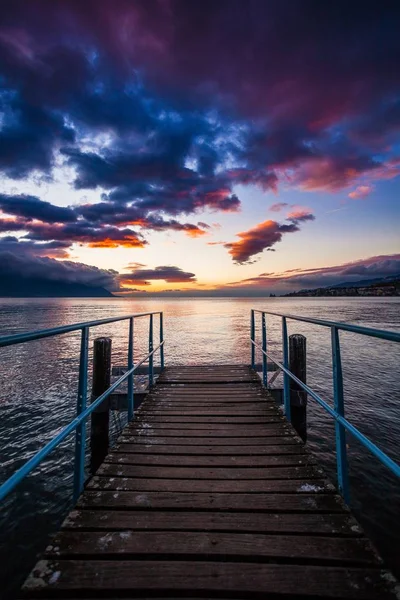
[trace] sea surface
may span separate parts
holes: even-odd
[[[400,298],[280,298],[252,299],[235,298],[177,299],[153,298],[148,300],[118,299],[0,299],[0,336],[97,319],[156,310],[164,310],[165,350],[166,364],[250,363],[249,316],[252,307],[391,330],[400,331]],[[0,349],[0,482],[5,480],[74,417],[76,402],[79,347],[79,332]],[[43,550],[71,506],[74,438],[73,434],[56,450],[4,502],[0,515],[0,588],[5,598],[15,598],[21,583],[34,563],[37,553]],[[400,461],[400,345],[342,331],[341,337],[346,416],[394,459]],[[348,438],[352,507],[365,529],[381,552],[399,575],[400,537],[400,488],[394,477],[355,440]],[[307,338],[307,383],[331,403],[332,399],[330,329],[289,320],[289,333],[303,333]],[[319,457],[331,478],[335,479],[334,430],[331,418],[309,398],[308,409],[308,445]],[[91,338],[104,335],[112,337],[114,366],[126,365],[128,323],[123,322],[99,327],[91,331]],[[281,358],[281,326],[279,317],[269,317],[267,326],[269,350]],[[147,354],[148,321],[142,318],[135,327],[135,361]],[[111,425],[114,439],[123,425],[124,415],[113,413]],[[279,376],[275,385],[283,385]]]

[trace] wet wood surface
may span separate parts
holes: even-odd
[[[149,395],[102,464],[25,583],[22,595],[29,598],[196,598],[337,599],[395,599],[393,577],[385,571],[381,560],[316,460],[308,451],[272,399],[263,389],[256,374],[243,365],[172,367],[166,369]]]

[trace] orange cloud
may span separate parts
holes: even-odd
[[[294,224],[288,225],[281,225],[277,222],[272,220],[268,220],[259,224],[255,227],[247,231],[238,233],[239,241],[228,243],[224,245],[228,250],[234,261],[241,264],[248,262],[251,257],[261,252],[265,249],[271,249],[271,247],[281,240],[283,232],[297,231],[298,227]]]
[[[314,219],[310,208],[293,205],[291,210],[287,215],[287,219],[293,220],[295,221],[310,220]]]
[[[353,199],[364,199],[372,193],[373,189],[374,189],[372,185],[360,185],[353,191],[348,194],[348,198],[349,197]]]
[[[133,248],[144,248],[147,243],[139,239],[134,236],[127,236],[125,239],[115,240],[108,238],[101,240],[91,242],[87,245],[92,248],[116,248],[120,247]]]

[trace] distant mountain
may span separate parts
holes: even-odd
[[[366,280],[348,282],[344,282],[326,287],[322,287],[309,289],[305,289],[287,294],[284,296],[309,296],[313,297],[318,296],[400,296],[400,274],[381,278]]]
[[[38,278],[19,278],[8,276],[0,276],[0,297],[96,297],[113,297],[113,294],[104,288],[100,287],[93,287],[80,283],[64,282]]]
[[[400,280],[400,273],[395,275],[384,277],[383,279],[382,277],[368,280],[345,282],[329,286],[329,288],[346,288],[363,287],[367,287],[371,285],[390,283],[391,282]]]

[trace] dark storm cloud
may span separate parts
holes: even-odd
[[[38,170],[49,174],[54,164],[54,150],[63,144],[74,141],[75,136],[73,130],[66,126],[62,117],[42,107],[29,105],[20,98],[15,98],[11,94],[7,99],[7,94],[1,95],[0,91],[0,108],[5,116],[3,126],[0,132],[0,167],[7,176],[16,179],[21,179],[27,176],[31,171]]]
[[[76,215],[71,208],[58,207],[48,202],[41,200],[35,196],[27,195],[23,194],[19,195],[9,195],[0,193],[0,209],[5,213],[23,218],[27,220],[36,219],[49,223],[54,223],[71,222],[76,220]]]
[[[0,135],[0,170],[17,180],[37,171],[50,179],[55,164],[67,163],[75,172],[72,182],[76,189],[98,189],[103,195],[101,204],[66,211],[30,202],[2,209],[25,225],[24,220],[39,219],[48,225],[28,227],[28,239],[37,239],[41,230],[43,242],[71,240],[94,245],[142,245],[146,243],[127,227],[133,223],[144,229],[185,231],[190,235],[201,235],[205,228],[191,223],[180,223],[175,217],[205,210],[232,212],[240,209],[236,185],[254,185],[263,190],[277,191],[281,182],[308,190],[334,192],[357,184],[361,176],[370,180],[398,176],[400,167],[392,148],[400,127],[398,63],[400,59],[400,4],[395,2],[323,3],[313,0],[283,0],[279,3],[256,0],[206,0],[200,3],[179,0],[160,2],[117,0],[66,0],[59,2],[14,0],[3,10],[0,31],[0,102],[3,114]],[[255,255],[251,248],[263,246],[257,226],[253,242],[247,235],[227,247],[235,257],[238,243],[245,247],[244,256]],[[295,228],[298,222],[312,219],[303,214],[289,224],[263,228],[270,241]],[[19,231],[11,221],[2,224],[3,231]]]
[[[2,277],[7,276],[11,276],[17,278],[31,278],[68,283],[81,283],[93,287],[104,287],[110,290],[118,288],[117,279],[117,274],[115,271],[99,269],[96,267],[74,262],[56,260],[46,257],[32,256],[25,252],[20,252],[4,250],[0,246],[0,287]]]
[[[143,248],[147,243],[141,235],[128,227],[123,228],[119,228],[111,226],[104,226],[97,228],[85,222],[77,222],[72,224],[54,225],[43,223],[35,223],[30,225],[27,234],[23,237],[29,240],[40,242],[44,240],[56,240],[65,242],[86,244],[90,247],[96,248],[105,247],[112,248],[120,246],[131,248]]]
[[[5,236],[0,239],[0,253],[4,251],[20,254],[26,254],[34,256],[45,256],[53,258],[66,258],[69,256],[68,251],[70,244],[69,242],[53,241],[39,243],[23,239],[20,239],[14,236]]]
[[[130,273],[121,274],[119,279],[121,284],[126,287],[132,284],[142,286],[150,285],[150,281],[165,281],[169,283],[183,282],[190,283],[196,282],[196,278],[194,273],[184,271],[178,267],[174,266],[159,266],[153,269],[135,268],[135,270]]]

